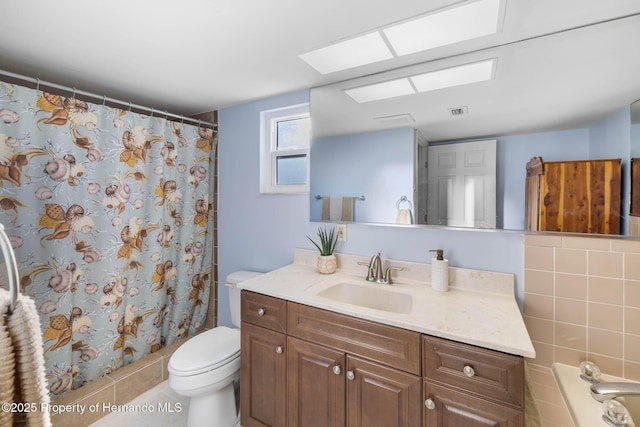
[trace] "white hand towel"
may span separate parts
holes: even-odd
[[[343,197],[337,196],[330,196],[329,219],[331,221],[342,221],[342,213]]]
[[[411,209],[398,209],[396,220],[397,225],[398,224],[412,224],[412,218]]]

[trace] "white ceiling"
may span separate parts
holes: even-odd
[[[462,53],[481,50],[470,55],[482,56],[490,46],[505,45],[488,51],[499,58],[498,73],[519,77],[496,81],[490,92],[475,93],[468,89],[444,90],[439,96],[447,106],[468,105],[471,113],[483,111],[473,125],[483,132],[487,117],[496,117],[515,126],[524,110],[536,121],[551,121],[548,114],[538,114],[541,106],[548,106],[549,94],[596,91],[607,105],[622,105],[640,97],[640,80],[623,65],[627,60],[637,68],[639,54],[625,51],[640,44],[640,21],[632,19],[625,29],[611,36],[619,38],[594,54],[571,59],[553,46],[538,46],[538,40],[531,40],[522,50],[509,48],[511,43],[569,28],[640,13],[640,0],[506,0],[503,31],[496,35],[323,76],[297,57],[301,53],[399,21],[460,2],[456,0],[333,0],[311,1],[289,0],[153,0],[112,0],[108,2],[72,0],[45,2],[38,0],[4,1],[0,29],[0,69],[179,114],[190,115],[292,91],[330,84],[423,62],[437,68],[446,63],[455,63]],[[599,87],[583,87],[581,70],[592,70],[603,75]],[[598,47],[600,37],[581,29],[577,43],[588,49]],[[505,96],[518,101],[520,113],[515,115],[502,104]],[[533,56],[546,66],[532,70],[523,66]],[[558,71],[560,76],[568,72],[576,87],[566,88],[566,79],[555,78]],[[565,66],[575,60],[579,68],[567,72]],[[448,137],[444,130],[434,134],[437,140]]]

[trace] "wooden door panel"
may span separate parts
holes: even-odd
[[[286,425],[286,338],[284,334],[242,322],[241,335],[241,423],[243,427],[282,427]]]
[[[294,338],[288,336],[287,353],[287,363],[288,427],[341,427],[345,425],[345,353]]]
[[[430,398],[435,406],[431,410],[424,404],[424,427],[524,427],[524,412],[519,411],[481,399],[429,381],[424,382],[424,401]]]
[[[347,355],[347,367],[349,372],[353,372],[354,378],[347,380],[347,427],[419,427],[421,422],[421,406],[420,402],[421,386],[421,378],[416,376],[354,357]]]

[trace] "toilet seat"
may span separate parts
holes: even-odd
[[[183,377],[198,375],[218,368],[228,364],[239,358],[240,354],[240,330],[224,326],[220,326],[202,333],[194,337],[179,347],[173,354],[169,361],[168,368],[170,374]]]

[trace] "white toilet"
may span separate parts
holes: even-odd
[[[178,394],[189,397],[188,420],[188,427],[211,425],[222,427],[233,427],[239,423],[239,401],[236,397],[236,389],[239,383],[240,371],[240,329],[220,326],[199,334],[179,347],[171,357],[168,366],[170,387]],[[238,271],[227,276],[227,286],[229,286],[229,298],[232,323],[240,328],[240,291],[237,284],[262,274],[248,271]]]

